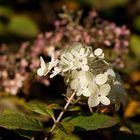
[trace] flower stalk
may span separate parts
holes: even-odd
[[[59,115],[54,123],[54,124],[51,129],[50,132],[51,133],[52,133],[61,119],[64,113],[67,109],[69,105],[74,97],[76,93],[77,92],[73,92],[73,93],[67,101],[67,102],[63,109]]]

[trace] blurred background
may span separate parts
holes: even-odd
[[[131,32],[131,36],[130,41],[131,42],[130,49],[132,52],[132,54],[135,58],[135,62],[137,63],[131,64],[139,67],[139,57],[140,52],[139,45],[140,23],[140,1],[138,0],[105,0],[107,1],[101,0],[58,0],[60,1],[54,0],[14,0],[9,1],[7,0],[0,0],[0,43],[5,43],[9,44],[9,47],[13,45],[14,43],[14,48],[18,47],[17,45],[24,41],[30,41],[34,40],[36,36],[40,33],[43,33],[50,30],[54,28],[54,22],[58,19],[58,15],[62,10],[62,6],[65,5],[69,9],[75,11],[79,10],[79,9],[84,11],[83,18],[91,9],[95,9],[98,13],[101,18],[108,20],[111,22],[115,22],[117,25],[121,26],[125,24],[129,28]],[[136,68],[132,66],[131,68]]]
[[[127,136],[129,135],[118,135],[118,139],[121,137],[131,139],[140,139],[136,136],[140,134],[140,78],[140,0],[0,0],[0,45],[2,48],[0,53],[3,55],[7,53],[7,49],[5,49],[5,45],[11,52],[15,52],[22,48],[29,46],[29,45],[36,46],[36,41],[38,37],[42,39],[41,36],[44,33],[56,30],[58,16],[62,11],[62,7],[65,5],[69,11],[74,11],[83,10],[82,18],[82,22],[86,18],[89,12],[93,9],[98,13],[99,17],[106,21],[110,23],[115,23],[116,25],[121,27],[125,25],[130,32],[130,37],[128,38],[129,44],[128,49],[128,53],[124,56],[125,62],[125,66],[119,71],[124,81],[124,85],[126,90],[129,97],[129,103],[125,109],[123,115],[126,119],[130,119],[128,125],[131,129],[135,135]],[[0,111],[6,108],[10,108],[11,104],[13,109],[23,110],[15,107],[17,104],[22,106],[26,100],[34,98],[41,98],[39,94],[33,94],[36,93],[36,88],[29,87],[29,78],[35,86],[37,84],[33,82],[32,75],[31,75],[26,82],[24,86],[26,87],[24,91],[25,94],[21,93],[15,98],[9,98],[9,94],[5,93],[1,88],[0,95]],[[63,92],[66,91],[61,89],[64,88],[60,86],[60,83],[56,82],[58,79],[52,83],[50,91],[53,89],[54,92],[61,91]],[[5,58],[1,56],[0,61],[1,65],[0,69],[4,68],[3,67]],[[49,81],[42,79],[36,79],[39,81],[44,81],[40,83],[45,83],[45,85],[49,86]],[[12,57],[8,58],[10,61],[10,65],[16,66],[14,59],[12,62]],[[32,68],[36,72],[35,68],[38,68],[38,63],[37,66],[30,66],[30,72]],[[59,87],[57,91],[54,91],[54,83]],[[22,61],[22,65],[26,66],[26,61]],[[33,57],[36,62],[38,61],[38,55],[37,57]],[[29,94],[29,88],[31,88],[32,94]],[[12,95],[16,95],[16,91],[13,91]],[[43,87],[42,91],[47,88]],[[58,78],[62,81],[63,81],[59,76]],[[0,80],[1,84],[4,80]],[[42,99],[45,94],[42,95]],[[22,97],[20,100],[18,97]],[[17,55],[16,62],[17,60],[18,56]],[[2,130],[3,134],[5,132]],[[42,89],[42,85],[37,85],[41,86]],[[34,47],[32,48],[34,51]],[[25,69],[29,72],[29,70]]]

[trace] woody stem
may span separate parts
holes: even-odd
[[[72,95],[71,95],[63,109],[57,118],[55,122],[50,131],[52,133],[55,128],[57,124],[61,119],[64,113],[68,107],[75,95],[75,93],[74,91]]]

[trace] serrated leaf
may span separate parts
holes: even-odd
[[[64,120],[64,121],[71,122],[75,127],[87,130],[96,130],[102,128],[106,128],[111,127],[115,125],[119,122],[119,119],[114,117],[111,117],[106,115],[95,113],[91,114],[93,115],[81,115],[73,117],[69,117]]]
[[[24,114],[16,112],[2,112],[4,113],[0,113],[0,126],[5,128],[7,129],[11,129],[16,130],[14,129],[28,130],[35,131],[39,131],[43,130],[43,126],[42,123]]]
[[[44,103],[36,101],[32,101],[28,103],[24,106],[27,108],[34,112],[35,112],[42,115],[49,116],[52,118],[54,118],[54,113],[52,109],[51,109]]]
[[[26,16],[15,16],[11,18],[11,20],[8,25],[8,28],[10,32],[20,36],[32,37],[36,36],[39,31],[39,30],[35,22],[28,17]]]

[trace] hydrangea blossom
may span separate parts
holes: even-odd
[[[89,72],[82,71],[78,72],[78,70],[76,75],[75,73],[75,78],[71,81],[70,86],[70,87],[76,91],[76,95],[79,96],[84,95],[82,96],[89,97],[91,95],[94,90],[93,85],[92,86],[91,82],[92,84],[93,74],[88,71]]]
[[[91,107],[95,107],[101,104],[106,105],[110,105],[108,104],[119,102],[117,101],[122,102],[123,100],[117,96],[119,92],[120,96],[124,94],[124,90],[121,84],[121,83],[116,76],[116,74],[109,63],[105,61],[103,49],[99,48],[93,51],[91,46],[85,46],[84,45],[80,43],[76,43],[71,47],[69,47],[62,51],[58,59],[59,60],[54,60],[54,59],[53,55],[50,63],[45,64],[45,63],[42,57],[40,58],[41,64],[40,62],[41,67],[37,70],[37,74],[40,76],[44,76],[50,72],[51,73],[50,78],[54,77],[58,74],[62,75],[66,79],[68,87],[75,92],[76,92],[76,96],[79,96],[87,98],[88,106]]]
[[[45,63],[45,62],[41,56],[40,59],[40,67],[37,71],[37,73],[39,76],[43,76],[47,75],[52,68],[57,65],[58,61],[59,60],[54,60],[54,54],[52,54],[51,58],[51,62],[50,62],[46,64]]]
[[[88,104],[90,107],[94,107],[98,105],[99,105],[100,101],[103,105],[109,105],[110,103],[110,101],[108,97],[105,97],[110,93],[111,87],[109,84],[102,84],[104,85],[100,85],[97,90],[96,93],[92,94],[89,98],[88,100]]]
[[[94,52],[94,54],[95,56],[100,58],[104,58],[104,54],[102,49],[101,48],[97,48]]]

